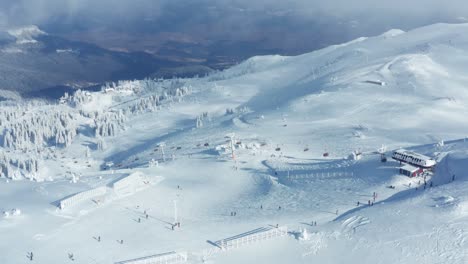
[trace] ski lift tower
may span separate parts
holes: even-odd
[[[378,149],[378,153],[380,153],[381,162],[387,162],[387,158],[385,154],[386,150],[387,150],[387,146],[386,146],[382,144],[382,147]]]
[[[177,203],[177,199],[175,199],[174,201],[173,199],[174,207],[174,224],[178,223],[178,214]]]
[[[158,145],[158,146],[160,149],[162,154],[163,162],[164,162],[166,161],[165,156],[164,147],[166,146],[165,143],[166,142],[160,142]]]
[[[236,159],[235,157],[235,153],[234,151],[235,147],[233,146],[235,146],[234,141],[235,133],[230,133],[225,136],[228,138],[230,138],[230,145],[232,158],[235,162]]]

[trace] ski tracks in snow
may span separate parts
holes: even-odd
[[[352,216],[344,221],[342,224],[342,228],[343,232],[349,233],[350,232],[355,232],[356,228],[366,225],[370,223],[370,221],[368,218],[361,216]]]

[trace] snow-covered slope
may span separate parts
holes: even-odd
[[[203,78],[164,80],[123,81],[106,85],[101,92],[81,92],[63,97],[57,106],[31,100],[14,105],[3,103],[0,118],[2,153],[0,157],[0,207],[9,216],[0,220],[0,230],[4,239],[0,240],[0,263],[27,262],[25,252],[32,252],[36,263],[63,263],[72,260],[77,263],[109,263],[171,251],[186,252],[190,263],[420,263],[467,263],[468,196],[465,191],[468,184],[464,171],[468,166],[467,117],[468,111],[468,79],[465,74],[468,64],[468,24],[453,25],[439,24],[407,32],[392,30],[376,37],[365,38],[295,57],[269,56],[252,58],[230,69]],[[399,163],[392,161],[381,163],[380,154],[402,147],[419,152],[439,160],[436,169],[424,177],[410,178],[398,174]],[[218,246],[233,240],[240,249],[221,251]],[[61,210],[58,206],[63,199],[74,205]],[[281,230],[280,226],[288,226],[287,237],[280,237]],[[271,239],[257,241],[263,235]],[[171,225],[180,221],[181,228]]]

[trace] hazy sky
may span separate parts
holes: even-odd
[[[122,16],[139,18],[157,17],[168,12],[178,12],[169,7],[176,5],[180,9],[189,4],[191,8],[197,5],[203,8],[194,12],[219,8],[225,8],[229,6],[251,10],[288,11],[304,17],[322,15],[332,16],[355,15],[386,16],[390,19],[392,15],[396,21],[401,16],[418,18],[422,19],[435,16],[450,17],[468,16],[468,1],[464,0],[288,0],[183,0],[2,0],[0,4],[0,25],[40,24],[55,16],[69,17],[89,15],[90,19],[115,19]]]
[[[157,52],[163,44],[175,40],[201,44],[207,46],[224,41],[235,43],[227,47],[222,45],[218,47],[221,53],[229,50],[246,49],[242,44],[248,42],[252,51],[250,55],[263,53],[255,51],[259,46],[266,53],[276,53],[288,55],[297,54],[334,44],[341,43],[362,36],[373,36],[393,28],[407,30],[417,27],[438,22],[468,22],[468,0],[0,0],[0,29],[32,24],[37,25],[46,32],[79,41],[89,42],[107,48],[124,50]]]

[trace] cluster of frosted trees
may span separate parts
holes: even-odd
[[[210,121],[210,118],[208,112],[205,112],[201,114],[202,115],[197,116],[196,121],[196,128],[198,128],[203,127],[204,123],[205,119],[206,120]]]
[[[190,94],[192,89],[191,88],[190,86],[184,86],[182,87],[169,90],[169,96],[175,97],[177,98],[181,98],[186,95]]]
[[[97,150],[101,150],[101,151],[106,149],[106,147],[107,147],[105,142],[103,138],[99,137],[98,137],[96,142],[97,148]]]
[[[143,98],[129,107],[129,111],[134,114],[138,114],[143,113],[148,111],[152,112],[156,110],[160,105],[160,97],[155,95],[152,95],[147,98]]]
[[[226,115],[232,115],[236,113],[246,113],[250,112],[250,109],[248,107],[244,106],[245,107],[235,108],[227,108],[225,112]]]
[[[104,137],[115,136],[119,130],[124,128],[125,117],[122,110],[117,112],[108,112],[97,116],[94,121],[95,123],[95,137]]]
[[[124,80],[122,81],[106,83],[103,87],[102,85],[101,90],[104,92],[118,91],[116,92],[127,91],[131,91],[137,93],[143,88],[141,84],[141,83],[145,81],[132,81]]]
[[[227,79],[239,77],[245,75],[256,72],[262,64],[263,63],[258,63],[258,59],[255,57],[253,57],[229,69],[217,72],[208,76],[207,79],[209,82],[225,80]]]
[[[136,103],[134,103],[128,107],[129,112],[133,114],[138,114],[148,112],[152,112],[156,111],[163,101],[168,99],[173,100],[180,102],[182,97],[191,93],[190,88],[186,87],[177,88],[168,92],[164,91],[161,95],[156,95],[154,94],[144,98],[139,99]]]
[[[91,101],[92,99],[92,97],[90,93],[86,91],[78,90],[71,96],[67,93],[62,97],[60,98],[60,102],[63,103],[68,103],[70,106],[75,107],[85,104]]]
[[[132,81],[126,80],[115,82],[106,83],[101,90],[104,92],[126,92],[130,91],[134,93],[149,92],[153,92],[163,90],[167,90],[174,91],[178,88],[182,88],[182,87],[186,86],[186,80],[182,79],[169,79],[165,80],[159,79],[161,80],[153,79],[144,79],[142,80],[134,80]]]
[[[13,121],[18,119],[21,113],[19,108],[11,109],[9,109],[5,108],[0,111],[0,126],[3,126]]]
[[[134,115],[159,110],[164,100],[170,102],[181,101],[182,97],[191,93],[193,88],[183,80],[152,80],[148,79],[139,81],[121,81],[107,84],[102,88],[103,92],[115,91],[112,97],[116,105],[102,111],[79,107],[89,103],[93,100],[99,99],[99,95],[95,95],[87,91],[77,90],[73,95],[65,94],[60,100],[60,105],[50,105],[42,103],[26,103],[20,106],[12,106],[4,107],[0,113],[0,146],[9,151],[0,150],[0,177],[7,177],[12,179],[29,178],[33,179],[38,176],[41,157],[47,158],[44,154],[56,151],[52,147],[67,147],[71,145],[79,132],[78,126],[83,125],[85,131],[87,127],[94,133],[97,150],[104,150],[106,146],[105,137],[113,137],[121,130],[125,130],[125,123],[128,118]],[[207,118],[209,114],[205,113],[200,116],[200,124]],[[86,153],[87,158],[92,156],[88,147]]]
[[[14,179],[19,179],[23,177],[30,177],[34,178],[38,175],[39,169],[39,161],[35,158],[30,157],[26,157],[23,155],[15,158],[11,155],[0,154],[0,177],[4,177]]]
[[[132,104],[128,106],[126,113],[139,114],[147,112],[153,112],[159,109],[163,101],[170,100],[180,102],[183,97],[191,93],[191,88],[186,86],[178,88],[172,89],[168,89],[168,91],[157,91],[146,97],[141,98]]]
[[[69,146],[72,142],[77,133],[75,125],[72,120],[73,116],[70,114],[59,112],[58,111],[54,113],[46,112],[30,113],[8,123],[5,127],[3,138],[3,147],[18,150],[28,150],[41,149],[48,146],[52,143],[59,145]]]

